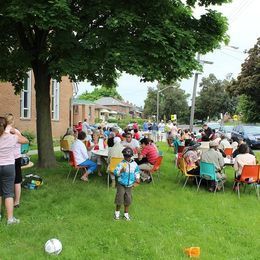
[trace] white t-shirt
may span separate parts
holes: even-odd
[[[139,148],[139,146],[140,146],[138,141],[136,139],[132,139],[130,143],[126,141],[122,141],[121,144],[125,147],[129,147],[133,149]]]
[[[77,166],[78,165],[82,163],[88,159],[89,159],[86,146],[85,145],[81,140],[77,139],[76,140],[72,145],[71,149],[74,155]]]

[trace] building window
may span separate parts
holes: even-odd
[[[73,107],[74,111],[74,114],[79,114],[79,109],[78,105],[74,105]]]
[[[51,119],[54,120],[59,120],[59,108],[60,90],[60,86],[59,82],[56,81],[58,80],[53,80],[52,78],[51,83]]]
[[[31,72],[32,71],[28,72],[28,79],[27,77],[24,81],[24,84],[23,89],[20,96],[20,118],[24,119],[28,119],[31,118],[31,81]]]

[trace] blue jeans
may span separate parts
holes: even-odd
[[[88,159],[87,160],[83,162],[80,164],[78,165],[81,166],[86,166],[87,170],[89,174],[93,172],[97,169],[97,164],[94,162]]]

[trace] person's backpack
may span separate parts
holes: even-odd
[[[27,174],[29,175],[25,175],[23,179],[22,186],[24,188],[29,189],[31,190],[36,189],[42,185],[43,183],[43,181],[41,177],[37,175],[31,174]]]

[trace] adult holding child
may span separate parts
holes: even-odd
[[[15,151],[17,143],[22,144],[28,143],[28,140],[20,134],[21,133],[13,128],[6,132],[7,123],[6,118],[0,116],[0,209],[1,211],[2,196],[4,200],[7,213],[7,224],[16,224],[21,221],[13,216],[14,200],[14,193],[15,171]],[[1,214],[0,217],[1,219]]]

